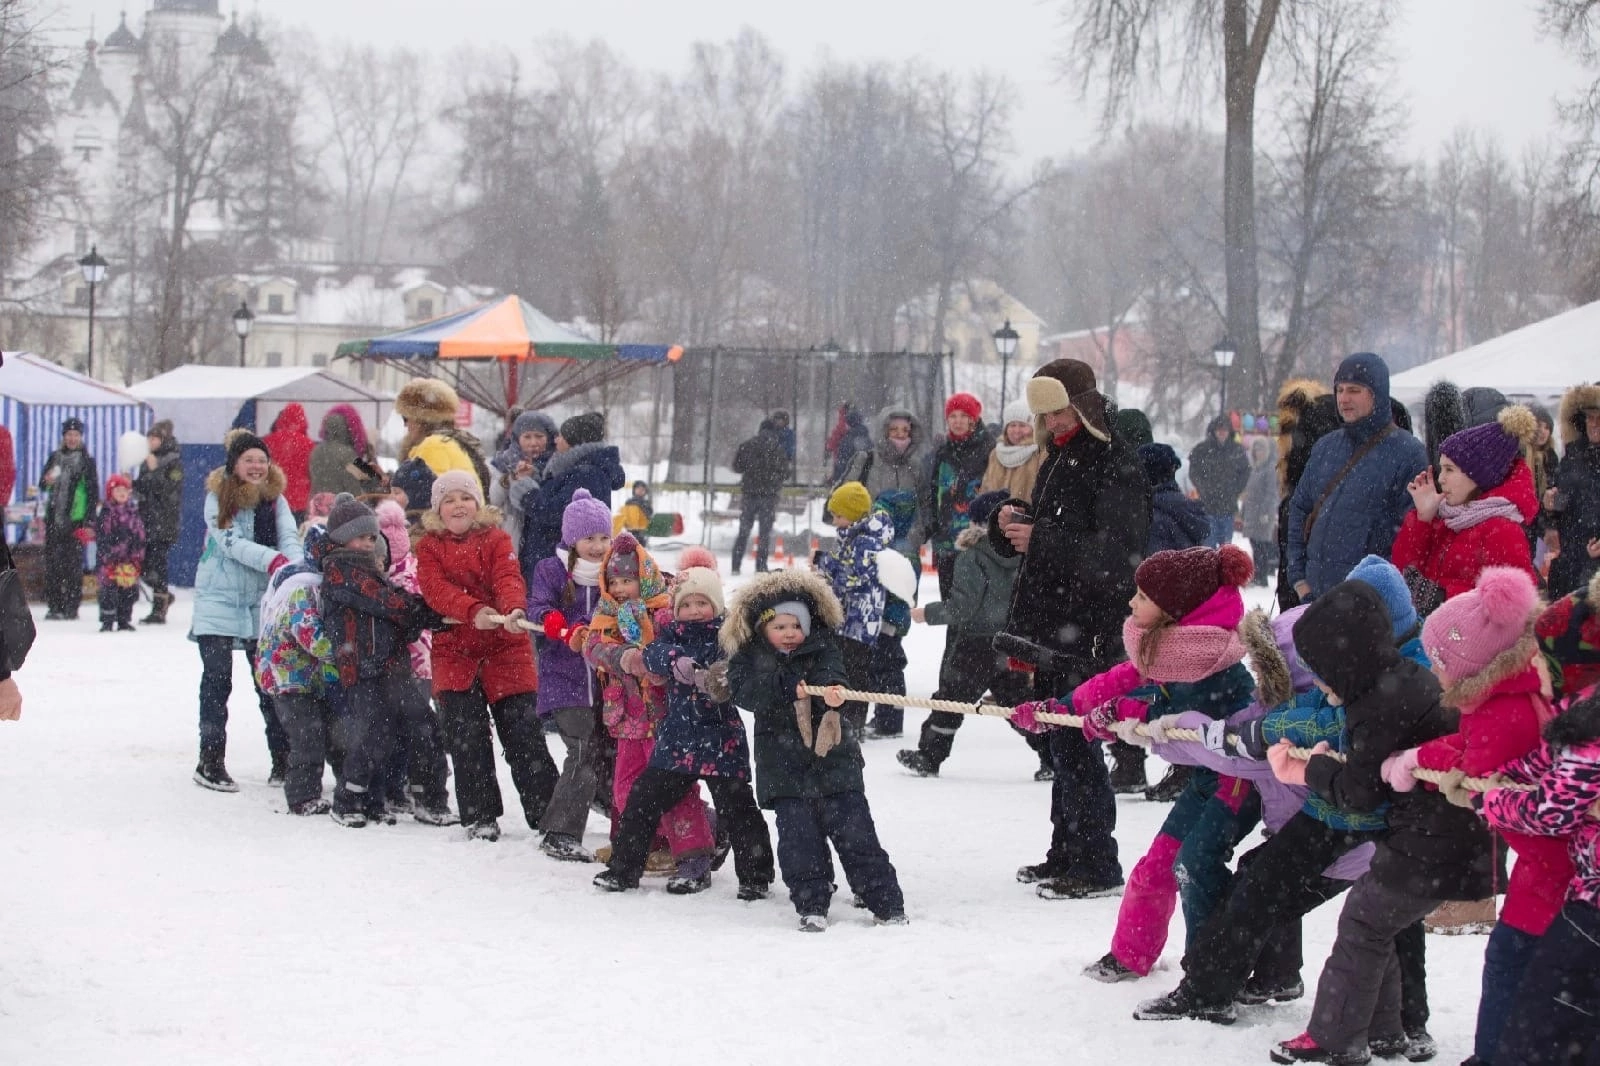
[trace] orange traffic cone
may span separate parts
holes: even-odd
[[[924,544],[920,549],[921,567],[923,574],[927,575],[938,573],[932,558],[932,552],[928,545]]]
[[[780,564],[786,562],[785,548],[783,538],[780,533],[775,536],[775,546],[773,554],[773,562]]]

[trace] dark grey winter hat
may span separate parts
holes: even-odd
[[[367,535],[378,536],[380,532],[378,521],[374,511],[365,503],[356,499],[350,493],[340,493],[336,498],[327,520],[326,527],[329,538],[334,543],[342,546],[359,536]]]

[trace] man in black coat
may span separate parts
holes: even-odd
[[[752,526],[757,526],[756,572],[768,571],[768,557],[778,498],[788,472],[789,458],[783,444],[781,428],[768,418],[762,421],[757,434],[739,445],[732,466],[733,471],[742,477],[739,527],[732,550],[731,573],[739,575]]]
[[[153,424],[148,433],[149,454],[140,466],[133,483],[139,502],[139,512],[146,531],[147,540],[142,577],[151,590],[152,604],[149,614],[141,620],[141,624],[164,624],[168,610],[174,598],[167,585],[168,554],[178,538],[184,473],[180,447],[174,436],[172,421],[162,420]]]
[[[1079,360],[1059,359],[1043,366],[1027,384],[1027,400],[1046,450],[1031,501],[1009,500],[990,518],[989,539],[1002,555],[1024,554],[1005,630],[1055,652],[1051,662],[1033,674],[1034,697],[1068,695],[1078,684],[1124,658],[1121,630],[1134,589],[1133,574],[1146,546],[1152,494],[1136,452],[1116,435],[1108,400],[1097,391],[1093,369]],[[1086,898],[1116,893],[1123,881],[1114,835],[1115,802],[1101,748],[1073,728],[1049,733],[1054,777],[1052,792],[1052,841],[1045,862],[1018,870],[1019,881],[1045,881],[1038,891],[1046,898]]]
[[[1192,449],[1189,456],[1190,478],[1208,518],[1210,528],[1207,546],[1218,547],[1232,542],[1239,499],[1249,479],[1250,463],[1244,448],[1234,437],[1230,420],[1226,415],[1219,415],[1207,426],[1207,436]]]
[[[45,552],[47,620],[69,620],[77,618],[82,596],[82,582],[86,547],[93,539],[93,526],[98,510],[100,483],[96,463],[84,447],[84,423],[76,417],[69,417],[62,423],[62,444],[47,460],[38,482],[44,492]]]

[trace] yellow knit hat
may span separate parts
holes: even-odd
[[[858,521],[867,515],[872,506],[872,498],[863,484],[857,481],[851,481],[840,485],[829,497],[827,508],[835,515],[851,522]]]

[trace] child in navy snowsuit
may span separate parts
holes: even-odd
[[[779,865],[804,931],[825,931],[835,872],[827,849],[830,841],[837,852],[849,886],[882,924],[905,924],[904,902],[896,873],[879,841],[864,791],[863,761],[854,723],[840,715],[845,671],[836,630],[844,621],[845,611],[822,578],[804,570],[762,573],[743,588],[719,638],[729,655],[728,678],[733,702],[753,715],[757,797],[777,815]],[[805,684],[833,688],[819,703],[802,691]]]
[[[637,887],[660,818],[687,796],[698,778],[705,780],[732,845],[741,900],[764,899],[775,874],[770,833],[752,792],[749,748],[743,723],[728,696],[723,652],[718,641],[724,611],[721,584],[715,570],[692,568],[678,573],[672,594],[674,618],[659,627],[656,639],[644,648],[644,663],[650,673],[669,678],[667,706],[648,765],[631,788],[608,870],[594,880],[599,887],[618,891]],[[675,894],[691,894],[710,886],[709,871],[698,877],[680,876],[669,879],[666,890]]]

